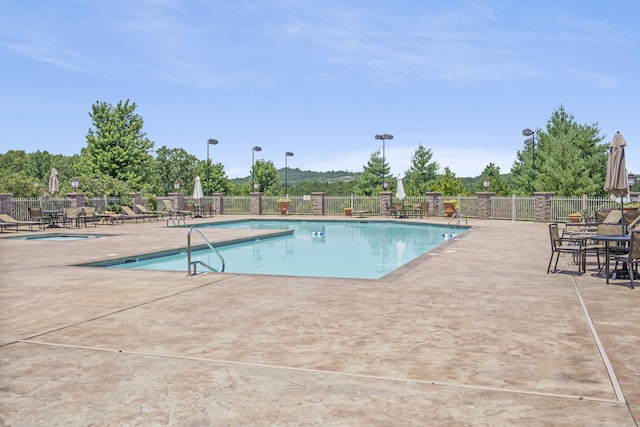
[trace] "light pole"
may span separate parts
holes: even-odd
[[[386,181],[385,170],[384,172],[385,164],[385,140],[391,140],[393,139],[393,135],[387,134],[376,134],[374,139],[382,140],[383,145],[382,156],[383,160],[382,167],[383,188],[385,191],[388,187],[388,182]]]
[[[210,170],[209,151],[209,146],[212,145],[216,145],[218,144],[218,140],[211,138],[207,140],[207,163],[206,176],[205,195],[209,196],[209,182]]]
[[[255,152],[259,152],[263,149],[259,146],[254,146],[252,149],[252,167],[251,171],[252,177],[252,186],[255,192],[256,189],[257,191],[258,186],[255,180],[255,174],[254,170],[255,162],[254,156]]]
[[[524,141],[525,146],[532,146],[532,193],[536,192],[535,191],[535,132],[528,128],[525,128],[522,132],[523,136],[529,137]]]
[[[287,151],[285,154],[285,197],[288,197],[288,172],[287,161],[287,157],[291,157],[295,154],[292,152]]]

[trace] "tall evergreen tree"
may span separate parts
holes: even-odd
[[[390,170],[387,160],[381,157],[381,151],[374,151],[371,156],[366,165],[363,166],[363,171],[362,175],[358,177],[355,187],[355,189],[358,194],[367,196],[376,195],[383,190],[384,177],[388,177]]]
[[[510,191],[509,187],[503,178],[500,173],[500,168],[492,163],[487,165],[480,176],[481,180],[477,189],[477,191],[487,191],[496,193],[496,195],[501,196],[506,196],[510,195]],[[487,178],[489,182],[489,187],[485,188],[482,181]]]
[[[444,174],[439,176],[436,181],[434,185],[434,190],[448,196],[456,196],[459,194],[463,194],[463,187],[461,181],[456,177],[455,173],[451,171],[449,167],[445,167]]]
[[[418,196],[423,195],[431,189],[437,178],[437,174],[439,167],[438,163],[431,160],[433,155],[431,149],[427,149],[420,144],[412,156],[410,168],[406,172],[405,180],[406,178],[405,189],[408,196]]]

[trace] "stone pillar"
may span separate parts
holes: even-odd
[[[319,215],[321,216],[325,214],[325,197],[326,193],[322,192],[312,192],[312,209],[313,215]]]
[[[11,217],[12,213],[12,194],[10,193],[4,193],[0,194],[0,213],[10,215]]]
[[[492,197],[497,193],[494,192],[478,192],[477,195],[477,211],[478,219],[484,219],[486,220],[491,218],[491,201]]]
[[[439,192],[425,192],[425,198],[428,205],[429,216],[438,216],[440,211],[439,206],[439,199],[442,194]]]
[[[212,193],[212,205],[213,209],[218,213],[216,214],[223,214],[224,212],[224,193],[218,193]]]
[[[379,194],[380,199],[379,203],[380,215],[384,215],[386,216],[390,215],[392,207],[392,193],[388,191],[384,191]]]
[[[142,204],[142,194],[140,193],[130,193],[130,198],[131,196],[133,205],[138,204]],[[135,208],[135,206],[131,206],[134,211],[138,211]]]
[[[179,192],[175,192],[177,193],[168,193],[171,198],[171,202],[174,210],[180,211],[184,210],[184,194]]]
[[[85,206],[85,194],[83,193],[67,193],[66,195],[70,200],[71,198],[71,208],[75,207],[80,208]]]
[[[534,221],[539,222],[550,222],[552,218],[552,199],[555,193],[553,192],[534,192]]]
[[[253,215],[261,215],[262,213],[262,201],[263,193],[259,192],[251,192],[250,195],[250,213]]]

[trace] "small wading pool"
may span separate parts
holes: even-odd
[[[93,239],[98,238],[104,236],[98,235],[93,235],[59,234],[45,234],[47,235],[26,236],[12,237],[12,239],[23,240],[36,240],[59,241],[67,241],[78,240]]]
[[[243,220],[199,225],[198,228],[235,228],[293,230],[292,234],[274,237],[263,237],[237,243],[214,245],[224,259],[226,273],[239,273],[348,278],[380,278],[452,238],[464,232],[468,227],[453,227],[425,224],[382,221]],[[156,270],[187,271],[187,258],[186,249],[89,264],[85,266]],[[191,253],[191,261],[200,260],[219,271],[221,267],[221,260],[203,244]],[[192,243],[196,244],[202,241],[192,233]],[[199,266],[198,272],[207,271]]]

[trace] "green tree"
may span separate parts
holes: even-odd
[[[411,159],[411,165],[408,171],[406,171],[406,176],[405,189],[408,196],[418,196],[423,195],[430,190],[437,178],[437,174],[439,167],[438,163],[432,160],[432,150],[424,148],[420,143]]]
[[[264,193],[265,195],[272,196],[278,195],[278,191],[279,181],[278,172],[271,160],[256,160],[253,167],[253,174],[259,186],[257,191]]]
[[[386,159],[382,159],[380,151],[374,151],[367,163],[363,167],[363,173],[358,178],[355,187],[354,187],[356,194],[365,195],[367,196],[376,195],[383,190],[384,177],[388,176],[390,172],[390,168]]]
[[[120,101],[115,107],[105,102],[95,102],[89,115],[92,120],[93,128],[90,128],[86,137],[88,146],[82,149],[85,170],[85,174],[107,175],[128,183],[135,190],[141,190],[145,182],[150,182],[152,171],[152,157],[149,152],[153,149],[154,144],[143,131],[143,118],[135,113],[136,104]]]
[[[510,191],[509,187],[505,181],[500,173],[500,168],[492,163],[486,166],[482,173],[480,177],[481,179],[477,187],[477,191],[487,191],[496,193],[496,195],[501,196],[506,196],[510,195]],[[489,187],[485,188],[482,181],[487,178],[489,182]]]
[[[463,187],[461,181],[456,177],[455,173],[451,171],[449,167],[445,167],[444,174],[440,175],[436,180],[434,186],[434,190],[443,194],[444,195],[454,196],[459,194],[463,194]]]
[[[174,181],[179,181],[181,185],[181,191],[187,194],[193,190],[196,174],[195,170],[197,159],[195,156],[188,154],[183,148],[169,148],[163,146],[156,151],[156,157],[153,163],[154,167],[154,178],[153,185],[149,192],[165,195],[174,191]]]
[[[559,196],[600,196],[605,194],[603,187],[606,172],[607,144],[601,144],[604,138],[596,122],[586,125],[577,123],[573,115],[566,112],[562,105],[558,110],[554,111],[547,123],[545,130],[537,129],[534,134],[535,146],[528,146],[517,153],[517,158],[511,170],[512,187],[518,194],[527,194],[532,191],[553,191]],[[533,161],[534,148],[535,150],[535,168]]]

